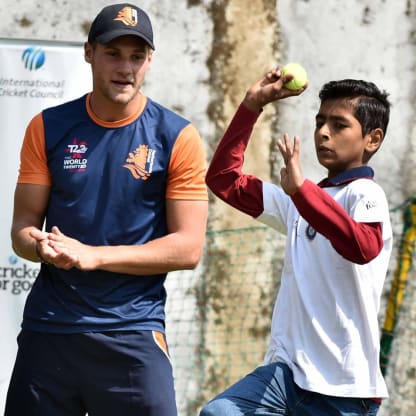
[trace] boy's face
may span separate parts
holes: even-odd
[[[353,108],[350,102],[345,99],[330,99],[322,102],[318,114],[316,115],[315,140],[315,146],[318,162],[328,170],[328,177],[332,177],[348,169],[364,165],[368,159],[368,152],[372,152],[371,143],[371,133],[363,137],[361,123],[353,116]]]

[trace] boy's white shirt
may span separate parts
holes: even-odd
[[[286,234],[285,258],[280,287],[273,313],[270,346],[264,362],[284,361],[294,373],[294,380],[301,388],[327,395],[345,397],[388,397],[387,388],[379,366],[379,353],[380,339],[378,317],[382,290],[388,268],[392,247],[392,231],[387,200],[384,192],[380,186],[370,179],[358,179],[345,185],[322,188],[343,206],[347,213],[357,222],[382,222],[383,247],[379,255],[369,263],[364,265],[355,264],[345,259],[335,251],[328,239],[318,233],[311,240],[306,233],[307,223],[299,214],[294,204],[282,189],[271,183],[263,182],[263,194],[264,210],[257,220]]]

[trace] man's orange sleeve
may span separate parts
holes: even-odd
[[[51,176],[48,169],[45,143],[44,128],[42,114],[40,113],[33,118],[27,127],[20,155],[20,165],[17,183],[21,184],[25,183],[28,184],[51,185]]]
[[[202,141],[198,132],[192,124],[188,124],[180,133],[173,148],[169,169],[166,199],[199,200],[208,200],[208,192],[205,182],[205,178],[207,166],[206,156]]]

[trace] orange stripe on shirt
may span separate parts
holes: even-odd
[[[91,105],[91,93],[88,93],[86,99],[86,109],[88,114],[93,121],[99,125],[108,128],[116,128],[125,126],[135,121],[141,114],[147,102],[147,97],[143,96],[139,104],[133,113],[129,116],[123,119],[114,121],[106,121],[99,118],[93,111]]]
[[[169,168],[168,182],[166,194],[166,199],[199,200],[208,200],[208,194],[205,182],[205,178],[207,166],[205,151],[199,133],[193,125],[189,124],[180,133],[173,147]]]
[[[21,184],[23,183],[45,185],[51,186],[51,176],[48,168],[45,144],[44,128],[42,114],[40,113],[35,116],[27,126],[23,143],[20,155],[20,165],[18,178],[17,182]]]

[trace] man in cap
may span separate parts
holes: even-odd
[[[19,347],[7,397],[5,416],[57,415],[62,416],[92,415],[176,416],[172,369],[165,336],[165,278],[169,271],[194,268],[200,260],[205,236],[207,213],[207,191],[204,181],[206,161],[199,133],[190,122],[144,95],[141,88],[151,63],[154,49],[152,26],[148,15],[133,4],[116,4],[104,8],[93,21],[85,47],[85,59],[92,67],[93,91],[78,99],[46,109],[32,119],[27,128],[22,149],[11,234],[13,247],[18,255],[28,260],[41,262],[40,272],[27,299],[18,343]]]

